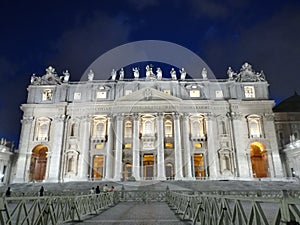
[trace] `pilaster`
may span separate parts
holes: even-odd
[[[133,155],[132,153],[133,160],[132,158],[133,164],[132,173],[136,180],[140,180],[140,153],[139,148],[140,150],[139,141],[139,115],[137,114],[133,114]]]
[[[236,155],[238,172],[237,175],[242,178],[247,178],[252,175],[250,174],[249,174],[251,170],[251,164],[249,164],[247,151],[246,153],[245,148],[245,138],[243,134],[245,133],[243,125],[246,122],[242,120],[245,118],[243,117],[242,113],[238,112],[232,112],[229,116],[231,117],[232,123],[232,131],[233,139],[236,149]]]
[[[119,114],[116,119],[117,119],[117,128],[115,142],[115,148],[116,146],[115,155],[115,165],[114,176],[114,180],[119,180],[121,179],[122,165],[122,152],[123,134],[123,115]]]
[[[163,124],[163,113],[159,113],[157,117],[157,138],[158,136],[157,145],[157,179],[160,180],[165,180],[166,178],[165,174],[165,170],[164,151],[164,143]]]
[[[108,134],[106,154],[106,164],[105,162],[106,168],[105,179],[112,179],[113,177],[113,162],[114,158],[113,153],[113,134],[112,117],[110,116],[109,115],[107,119],[108,128],[107,126]]]
[[[90,135],[90,130],[91,118],[88,116],[83,116],[81,119],[81,126],[82,124],[80,131],[80,149],[79,164],[80,166],[78,172],[78,176],[79,180],[84,180],[82,181],[88,180],[89,176],[89,167],[90,163],[89,154],[90,145],[89,147]]]
[[[208,114],[204,117],[206,118],[207,128],[207,135],[208,155],[208,162],[207,166],[209,167],[209,175],[211,178],[215,178],[218,177],[218,165],[217,140],[218,142],[217,133],[217,124],[216,119],[214,114]]]
[[[188,179],[192,179],[192,173],[191,156],[191,149],[189,137],[190,133],[189,124],[189,116],[186,112],[183,117],[183,135],[184,153],[185,151],[184,159],[185,175]]]
[[[270,169],[270,176],[273,177],[283,177],[284,175],[280,157],[279,152],[274,122],[274,114],[272,113],[265,113],[264,118],[266,137],[269,141],[270,145],[270,149],[267,149],[268,155],[268,162]]]
[[[48,152],[48,159],[47,166],[48,172],[47,170],[48,177],[47,175],[46,180],[49,182],[58,182],[59,180],[60,169],[62,152],[63,141],[64,133],[64,123],[65,117],[66,116],[62,115],[60,117],[56,117],[51,124],[52,126],[52,136],[51,134],[52,142],[52,147],[50,152]]]
[[[178,180],[183,178],[182,167],[182,155],[181,142],[181,138],[180,119],[180,114],[176,113],[173,115],[174,119],[174,137],[175,137],[174,141],[175,147],[174,145],[175,155],[175,180]]]
[[[32,149],[29,149],[29,144],[31,140],[32,142],[32,136],[34,133],[34,125],[35,121],[34,121],[33,117],[24,117],[21,121],[22,125],[20,138],[19,147],[19,152],[17,161],[16,166],[16,174],[13,180],[13,183],[19,183],[28,182],[29,170],[29,166],[31,158],[30,157]]]

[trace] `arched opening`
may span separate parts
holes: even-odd
[[[198,177],[198,179],[205,176],[204,169],[204,161],[203,154],[194,154],[194,175],[197,180]]]
[[[103,177],[103,170],[104,160],[104,156],[102,155],[96,155],[95,157],[94,155],[93,164],[93,178],[96,179],[102,179]]]
[[[44,145],[37,145],[32,151],[31,159],[30,164],[30,175],[29,180],[32,181],[38,181],[45,180],[46,170],[47,162],[47,158],[48,148]]]
[[[167,163],[165,166],[166,176],[167,180],[173,180],[174,178],[174,172],[173,165],[171,163]]]
[[[267,152],[265,147],[262,143],[258,142],[252,142],[250,146],[250,155],[252,167],[253,177],[257,178],[268,177],[268,159]]]

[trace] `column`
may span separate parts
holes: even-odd
[[[106,168],[105,179],[109,179],[108,180],[113,178],[113,142],[113,133],[112,118],[113,117],[109,116],[107,122],[107,126],[108,136],[106,154],[106,164],[105,162]]]
[[[122,167],[122,152],[123,134],[123,116],[121,115],[117,115],[117,125],[115,143],[115,165],[114,176],[114,180],[119,180],[121,179]]]
[[[65,117],[66,116],[62,115],[60,117],[56,117],[51,124],[52,129],[51,130],[52,135],[50,136],[52,139],[52,146],[49,153],[48,151],[47,169],[47,173],[48,175],[46,178],[47,182],[57,182],[59,181],[59,177],[61,165],[61,159],[63,151],[63,147],[64,127],[64,123]]]
[[[81,139],[79,146],[80,144],[80,153],[78,167],[78,176],[79,180],[85,181],[88,180],[90,174],[89,173],[89,167],[90,163],[93,163],[93,161],[90,162],[89,152],[90,148],[89,144],[90,136],[90,117],[86,116],[81,118],[80,141]]]
[[[217,135],[217,126],[215,118],[215,115],[209,113],[209,114],[206,115],[207,133],[208,156],[208,162],[207,166],[209,167],[209,177],[212,178],[216,178],[218,175],[218,162],[217,143],[218,140]]]
[[[16,174],[13,180],[13,183],[21,183],[28,182],[28,176],[30,172],[29,170],[30,162],[31,158],[29,157],[31,154],[32,149],[29,149],[29,143],[33,140],[34,130],[34,126],[35,122],[32,117],[25,117],[25,115],[21,121],[22,125],[20,138],[19,147],[19,152],[17,161],[16,166]]]
[[[133,156],[132,163],[133,161],[132,169],[132,173],[136,180],[140,180],[140,153],[139,128],[139,115],[137,114],[133,114],[133,151],[132,158]]]
[[[251,171],[251,162],[249,166],[248,165],[248,158],[245,150],[246,148],[244,134],[243,123],[242,119],[243,117],[241,113],[237,112],[233,112],[231,113],[232,125],[232,133],[233,139],[236,149],[236,162],[238,170],[237,173],[238,176],[243,178],[247,178],[252,175],[248,173],[250,169]]]
[[[182,156],[181,141],[181,137],[180,120],[179,122],[180,115],[177,113],[176,113],[172,116],[174,116],[174,137],[175,137],[174,141],[175,159],[175,180],[177,180],[182,179],[183,175],[182,170]]]
[[[183,119],[183,135],[184,153],[185,151],[184,159],[185,175],[188,179],[192,179],[192,173],[191,156],[191,149],[189,137],[190,133],[189,119],[189,115],[186,113],[185,112]]]

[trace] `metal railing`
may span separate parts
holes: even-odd
[[[171,209],[174,209],[176,214],[179,214],[182,220],[191,220],[193,225],[197,224],[206,225],[278,225],[295,225],[300,224],[300,197],[299,192],[278,191],[266,192],[268,191],[250,192],[245,191],[240,193],[236,192],[203,193],[196,193],[192,195],[171,191],[167,191],[166,199]]]
[[[111,192],[107,193],[95,194],[90,195],[70,196],[56,196],[34,197],[16,197],[0,198],[0,225],[17,225],[21,224],[34,225],[49,225],[47,224],[55,225],[70,221],[81,221],[86,216],[90,214],[97,214],[102,210],[106,209],[118,203],[119,201],[119,194],[116,192]]]
[[[122,190],[118,192],[119,194],[119,200],[122,202],[132,201],[145,202],[165,202],[166,200],[166,191],[158,190]]]

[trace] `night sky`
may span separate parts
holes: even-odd
[[[24,1],[2,0],[0,4],[0,80],[1,90],[0,115],[1,121],[0,136],[13,141],[18,145],[22,113],[19,106],[26,102],[27,93],[26,89],[30,81],[31,74],[35,73],[40,76],[44,74],[47,66],[52,65],[60,75],[67,68],[71,74],[70,81],[79,81],[87,67],[102,54],[120,45],[135,41],[146,40],[160,40],[175,43],[189,49],[201,57],[212,70],[217,78],[226,78],[227,69],[230,65],[235,71],[239,71],[243,62],[249,62],[257,72],[263,70],[270,85],[270,98],[278,102],[292,95],[296,91],[300,93],[299,81],[300,51],[300,0],[265,1],[235,0],[226,1],[204,0],[155,0],[63,1]]]

